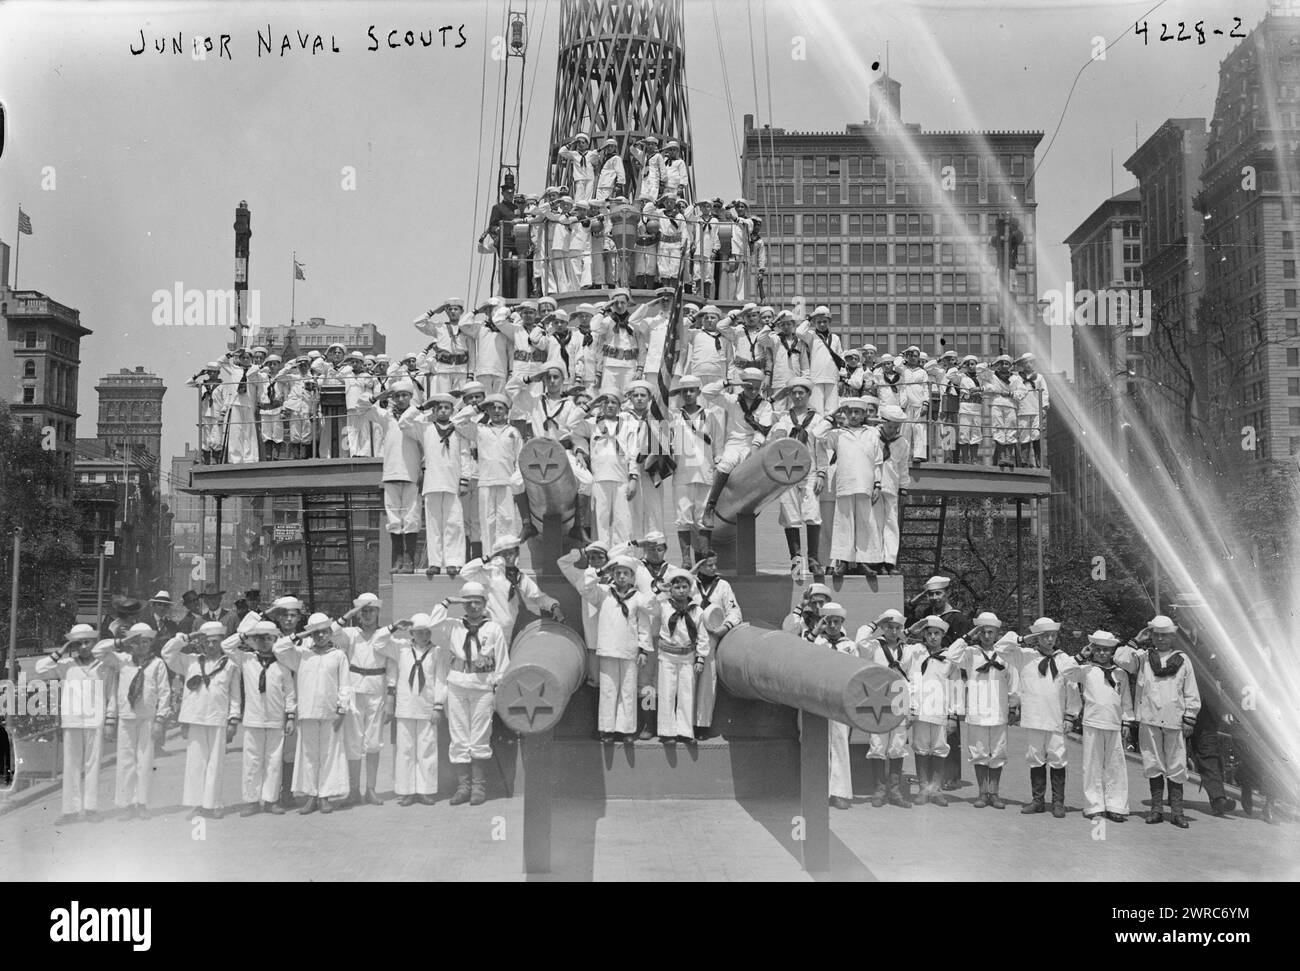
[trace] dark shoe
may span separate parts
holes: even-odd
[[[863,575],[869,579],[875,578],[877,575],[876,571],[869,565],[862,564],[861,567]]]
[[[829,798],[829,807],[839,810],[846,810],[850,809],[852,805],[851,801],[842,797],[834,796]]]
[[[524,524],[519,537],[521,543],[529,541],[539,535],[539,531],[530,520]]]
[[[1052,804],[1052,815],[1056,818],[1064,818],[1066,814],[1065,803],[1065,791],[1066,769],[1052,767],[1051,772]]]
[[[1127,815],[1111,811],[1107,811],[1102,814],[1108,820],[1119,823],[1123,823],[1127,821]]]
[[[251,802],[242,809],[239,814],[241,818],[254,816],[262,812],[262,805],[258,802]]]
[[[945,807],[949,805],[949,798],[941,791],[935,791],[930,794],[929,799],[930,803],[941,807]]]
[[[439,567],[434,566],[430,566],[425,570],[426,577],[431,578],[435,576],[440,574],[441,571]]]
[[[471,762],[471,788],[470,805],[476,806],[486,803],[486,790],[484,766],[484,760],[476,759]]]
[[[189,817],[191,820],[206,817],[207,813],[203,807],[199,806],[193,808],[190,813]]]
[[[1032,766],[1030,770],[1031,792],[1031,802],[1021,808],[1021,814],[1041,813],[1046,811],[1045,799],[1047,778],[1047,766]]]
[[[367,790],[363,799],[364,804],[376,806],[382,806],[385,802],[378,797],[377,793],[373,790]]]
[[[819,577],[824,576],[825,570],[819,560],[813,556],[809,556],[807,560],[807,572],[814,577]]]
[[[689,745],[693,745],[697,740],[692,736],[678,736],[677,739],[680,743]]]
[[[988,785],[988,770],[986,766],[976,764],[974,767],[979,792],[977,797],[972,804],[974,808],[986,808],[988,805],[987,795]]]
[[[611,732],[600,732],[600,741],[604,744],[614,744],[618,739],[617,733]]]
[[[1144,818],[1146,823],[1151,824],[1155,824],[1163,822],[1163,813],[1158,809],[1152,809],[1146,813]]]
[[[436,795],[430,794],[417,796],[417,799],[421,804],[430,806],[436,804]]]
[[[331,801],[330,799],[322,797],[319,801],[319,805],[320,811],[324,814],[332,813],[336,808],[340,808],[340,804]]]
[[[269,814],[278,815],[285,814],[285,809],[275,802],[262,802],[262,811]]]
[[[902,772],[902,758],[888,760],[888,777],[887,804],[910,810],[912,806],[906,782]],[[881,772],[885,772],[885,767],[881,766]]]
[[[1169,796],[1170,822],[1177,827],[1183,829],[1189,828],[1189,822],[1183,814],[1183,783],[1168,782]]]
[[[134,803],[123,809],[120,819],[124,821],[132,820],[137,818],[137,807]]]
[[[845,575],[847,568],[847,564],[842,560],[837,560],[834,564],[831,572],[834,577],[841,578]]]
[[[413,795],[403,795],[398,799],[397,804],[401,807],[409,807],[416,803],[416,797]]]
[[[309,796],[304,803],[302,807],[298,810],[298,814],[303,815],[307,815],[316,812],[320,807],[320,800],[315,796]]]
[[[929,802],[931,793],[931,756],[925,755],[915,755],[915,759],[918,790],[916,797],[912,801],[913,806],[923,806]]]
[[[1236,804],[1234,800],[1225,796],[1214,798],[1211,802],[1211,810],[1213,815],[1221,817],[1225,816],[1235,808]]]
[[[941,785],[941,789],[946,792],[955,791],[961,788],[961,783],[959,779],[945,780]]]
[[[666,747],[675,748],[678,740],[676,736],[663,736],[661,740],[663,745]]]
[[[1145,822],[1149,824],[1157,824],[1163,822],[1163,814],[1161,810],[1164,797],[1164,776],[1157,776],[1148,780],[1151,799],[1151,808],[1145,815]]]
[[[1090,813],[1085,811],[1082,815],[1086,820],[1092,820],[1100,816],[1104,816],[1104,812],[1100,812]]]
[[[710,728],[697,726],[694,731],[694,741],[707,740],[711,734]]]
[[[462,763],[455,765],[457,776],[457,788],[449,801],[449,805],[461,805],[469,802],[471,797],[471,788],[470,765]]]
[[[452,566],[448,566],[446,569],[446,573],[449,578],[453,578],[457,576],[460,571],[459,567]]]
[[[999,793],[1000,779],[1002,767],[988,769],[988,785],[989,789],[988,794],[988,802],[991,807],[1000,810],[1006,809],[1006,802],[1000,798]]]

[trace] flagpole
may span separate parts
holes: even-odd
[[[18,209],[19,213],[18,220],[18,229],[15,247],[14,282],[13,289],[17,291],[19,260],[22,233],[21,228],[21,220],[22,214],[21,203],[19,203]]]
[[[293,265],[291,269],[291,312],[290,327],[294,326],[297,269],[296,256],[296,251],[293,251],[292,260]]]

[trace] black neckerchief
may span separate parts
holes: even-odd
[[[714,574],[711,578],[697,577],[697,585],[701,594],[701,607],[708,605],[711,601],[712,594],[717,588],[720,579],[720,575]]]
[[[259,693],[266,693],[266,677],[268,668],[277,660],[273,653],[267,654],[258,653],[254,655],[261,667],[258,684]]]
[[[449,454],[450,450],[450,439],[455,430],[455,425],[447,425],[445,429],[442,425],[435,422],[432,427],[437,431],[444,454]]]
[[[1000,661],[995,655],[988,655],[981,646],[979,649],[982,657],[985,663],[977,667],[977,673],[982,673],[994,669],[1001,671],[1005,670],[1005,664]]]
[[[712,441],[711,436],[704,430],[704,425],[707,418],[707,414],[704,408],[697,404],[697,411],[693,412],[688,412],[683,408],[680,413],[692,431],[700,437],[705,445],[712,445]],[[695,420],[696,416],[700,417],[700,423],[697,427]]]
[[[661,582],[668,565],[667,560],[660,562],[657,566],[647,561],[644,564],[652,579],[652,590],[656,593],[661,593],[663,588]]]
[[[635,590],[630,590],[626,598],[621,595],[616,587],[611,584],[610,589],[610,594],[621,610],[625,619],[630,619],[630,613],[628,603],[635,594]]]
[[[207,659],[206,655],[200,654],[197,658],[199,666],[199,674],[191,676],[186,682],[187,689],[198,690],[200,685],[205,688],[209,688],[211,678],[216,676],[222,672],[227,664],[228,658],[223,655],[211,672],[206,671],[206,665]]]
[[[510,586],[506,600],[508,602],[517,596],[522,576],[520,569],[516,566],[508,566],[503,569]]]
[[[683,608],[679,608],[670,600],[668,604],[673,610],[668,622],[668,628],[670,636],[675,634],[679,619],[685,621],[690,642],[693,646],[697,640],[698,628],[692,615],[691,609],[694,605],[689,602]]]
[[[805,417],[801,420],[797,419],[792,411],[789,414],[791,425],[790,437],[806,445],[809,443],[809,435],[807,430],[812,420],[816,417],[817,413],[810,408],[806,410]]]
[[[558,432],[559,426],[556,420],[563,411],[568,399],[561,398],[558,407],[553,414],[547,407],[547,397],[540,398],[540,405],[544,416],[543,427],[543,432],[554,426]]]
[[[882,640],[878,642],[886,660],[887,667],[893,669],[906,678],[906,674],[901,665],[901,661],[903,654],[903,646],[901,642],[898,646],[898,652],[896,656],[892,654],[888,645]]]
[[[486,621],[486,618],[471,623],[470,619],[462,617],[461,623],[467,633],[463,644],[467,663],[472,663],[482,651],[481,643],[479,637],[479,631]]]
[[[1047,655],[1043,655],[1038,665],[1038,671],[1040,675],[1045,677],[1049,669],[1053,680],[1058,676],[1058,669],[1055,658],[1059,652],[1053,652],[1053,654]]]
[[[1159,678],[1171,677],[1176,674],[1182,665],[1184,657],[1179,651],[1173,651],[1168,660],[1162,663],[1159,658],[1157,651],[1153,649],[1148,654],[1148,661],[1155,676]]]
[[[832,335],[829,329],[825,331],[814,331],[817,336],[821,339],[837,368],[845,368],[845,362],[843,358],[832,349]]]
[[[142,694],[143,686],[143,680],[145,671],[155,658],[151,657],[146,659],[141,663],[137,662],[137,672],[133,677],[128,688],[128,704],[133,709]]]
[[[421,694],[426,688],[426,677],[423,667],[424,661],[436,647],[433,643],[421,654],[416,653],[416,648],[413,641],[410,647],[413,660],[413,665],[408,677],[408,687],[416,694]],[[418,687],[415,686],[418,679]]]
[[[737,395],[737,403],[741,410],[745,422],[759,434],[766,435],[770,430],[771,426],[762,424],[754,417],[754,413],[764,400],[760,395],[756,397],[752,405],[747,404],[744,393]]]
[[[945,659],[942,649],[936,653],[927,653],[927,656],[922,660],[921,667],[921,672],[923,676],[926,672],[927,668],[930,661],[944,661]]]
[[[1112,673],[1116,670],[1116,666],[1113,662],[1105,666],[1094,661],[1094,665],[1103,672],[1107,684],[1118,692],[1119,687]]]

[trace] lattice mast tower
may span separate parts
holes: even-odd
[[[558,151],[579,132],[588,132],[596,148],[610,136],[618,141],[620,154],[630,159],[629,146],[644,136],[656,135],[662,144],[675,138],[681,145],[692,189],[694,185],[692,148],[684,60],[684,0],[561,0],[559,49],[547,184],[557,184],[564,179],[568,167],[558,162]]]

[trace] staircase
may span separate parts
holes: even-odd
[[[912,565],[931,572],[939,571],[946,513],[946,496],[927,493],[908,493],[900,506],[899,516],[900,544],[897,566],[901,569]]]

